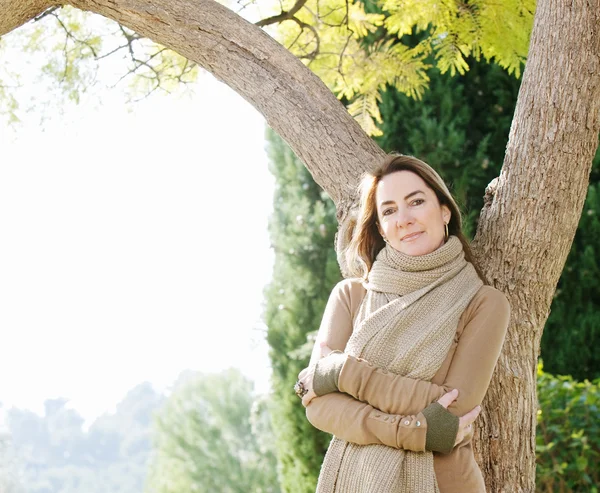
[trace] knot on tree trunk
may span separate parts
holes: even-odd
[[[484,201],[484,208],[491,207],[495,196],[498,184],[498,177],[496,177],[488,184],[485,190]]]

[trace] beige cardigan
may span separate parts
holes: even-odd
[[[461,416],[481,403],[486,392],[503,343],[510,315],[509,303],[503,293],[489,286],[482,286],[460,318],[454,341],[443,364],[430,383],[399,376],[373,366],[361,359],[349,357],[341,370],[338,383],[340,391],[313,399],[306,410],[307,417],[314,426],[347,441],[363,445],[380,444],[416,451],[424,451],[428,424],[421,411],[452,388],[459,389],[459,397],[448,409],[457,416]],[[366,291],[359,280],[349,279],[339,283],[332,292],[323,317],[311,363],[318,359],[319,341],[325,341],[329,347],[343,351],[352,332],[352,322]],[[470,434],[447,455],[434,453],[434,468],[441,493],[477,493],[485,491],[482,474],[474,459]]]

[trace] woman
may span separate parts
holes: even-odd
[[[306,407],[307,418],[316,427],[334,435],[322,465],[317,493],[466,493],[485,492],[483,477],[474,459],[471,443],[472,423],[478,414],[502,346],[509,319],[509,304],[502,293],[484,284],[474,265],[469,245],[462,232],[460,211],[440,176],[428,165],[413,157],[392,155],[363,181],[359,217],[347,252],[348,266],[358,278],[344,280],[334,288],[326,308],[309,367],[301,372],[295,389]]]

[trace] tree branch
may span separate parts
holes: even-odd
[[[297,0],[296,4],[288,11],[256,22],[255,25],[261,27],[282,22],[285,20],[292,19],[299,10],[305,5],[307,0]]]
[[[312,31],[316,45],[315,49],[311,52],[305,55],[299,55],[299,58],[303,58],[307,59],[314,60],[319,53],[320,49],[320,39],[318,33],[314,27],[314,26],[308,24],[302,21],[295,17],[293,17],[289,20],[292,20],[298,24],[301,28],[301,32],[294,42],[295,43],[302,33],[304,29],[308,29],[308,30]],[[287,49],[291,49],[290,45]],[[307,44],[304,46],[308,46],[308,42]]]
[[[325,84],[298,59],[257,26],[247,21],[213,0],[73,0],[72,4],[76,7],[103,15],[112,19],[143,37],[147,37],[173,50],[209,71],[240,94],[265,116],[268,124],[288,142],[295,153],[305,164],[315,179],[337,203],[340,218],[344,218],[353,200],[357,183],[365,169],[386,154],[369,138]]]
[[[41,20],[47,16],[53,14],[62,7],[60,6],[54,6],[37,16],[32,21],[37,22]]]
[[[65,51],[66,53],[67,40],[71,39],[75,42],[83,45],[88,47],[96,59],[97,57],[97,53],[94,47],[86,41],[78,38],[73,34],[63,22],[59,15],[55,11],[59,8],[53,8],[43,14],[43,16],[52,15],[57,21],[64,31],[66,36],[65,45]],[[35,19],[37,22],[41,17]]]

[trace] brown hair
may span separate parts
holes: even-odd
[[[466,261],[473,264],[480,278],[485,279],[475,262],[467,239],[462,231],[462,220],[459,208],[441,177],[434,169],[424,162],[412,156],[392,154],[370,172],[366,173],[360,185],[360,206],[357,220],[351,240],[345,253],[348,269],[351,275],[366,278],[377,255],[385,245],[377,226],[376,188],[382,178],[397,171],[410,171],[422,178],[430,189],[434,191],[440,204],[448,207],[451,213],[451,217],[448,227],[449,234],[457,237],[462,243]]]

